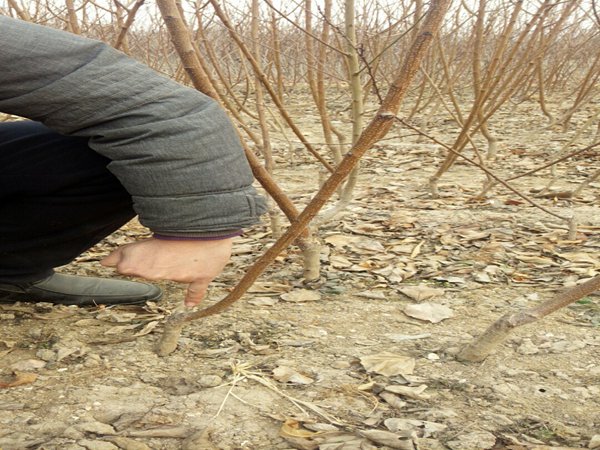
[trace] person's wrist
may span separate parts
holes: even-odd
[[[173,241],[213,241],[229,239],[242,235],[243,231],[240,229],[238,230],[234,230],[221,233],[218,232],[199,235],[178,234],[176,235],[157,233],[153,233],[153,238],[160,240]]]

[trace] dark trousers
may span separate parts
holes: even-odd
[[[87,144],[87,139],[63,136],[54,132],[36,121],[0,122],[0,281],[35,281],[50,276],[54,267],[69,263],[77,256],[120,227],[134,216],[131,198],[119,182],[106,168],[109,160],[90,149]]]

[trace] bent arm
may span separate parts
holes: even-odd
[[[108,166],[132,196],[140,221],[156,233],[168,236],[219,236],[256,222],[265,209],[264,199],[251,186],[253,178],[235,130],[223,110],[209,97],[166,78],[101,42],[6,17],[0,16],[0,111],[40,121],[61,134],[89,137],[89,146],[113,161]]]

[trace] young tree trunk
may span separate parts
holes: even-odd
[[[341,162],[316,195],[283,235],[254,264],[235,287],[223,300],[202,310],[189,313],[173,313],[165,323],[165,331],[157,349],[158,355],[165,356],[174,351],[183,325],[187,322],[218,313],[239,300],[242,296],[272,261],[289,245],[298,237],[356,165],[360,159],[373,144],[385,136],[395,122],[395,118],[400,106],[426,52],[443,19],[451,0],[431,0],[430,8],[419,34],[415,38],[383,103],[352,149],[346,154]]]
[[[593,278],[579,285],[570,288],[556,295],[551,299],[533,308],[514,313],[508,313],[495,322],[480,336],[475,341],[468,345],[456,356],[458,360],[470,362],[481,362],[500,344],[507,338],[513,329],[536,321],[563,307],[568,305],[600,289],[600,275]]]
[[[133,23],[135,19],[137,13],[141,6],[144,4],[145,0],[137,0],[135,4],[131,8],[127,10],[127,17],[124,23],[119,23],[119,33],[113,45],[114,48],[119,49],[122,47],[125,53],[129,53],[129,49],[127,37],[127,34]],[[116,8],[119,8],[118,4]],[[119,21],[122,22],[122,19]]]
[[[231,37],[236,43],[243,54],[252,67],[252,68],[276,106],[285,121],[307,150],[331,172],[334,170],[329,163],[321,156],[310,142],[306,138],[298,127],[281,101],[262,70],[244,42],[236,32],[228,17],[218,3],[217,0],[208,0],[214,9],[216,14],[227,29]]]
[[[267,121],[263,90],[259,77],[255,74],[254,81],[255,101],[262,138],[262,146],[261,150],[265,161],[265,168],[271,177],[273,176],[274,168],[274,161],[272,151],[271,140]],[[251,7],[251,29],[252,47],[255,59],[261,62],[261,57],[259,29],[260,13],[258,0],[252,0]],[[269,214],[272,234],[274,238],[278,238],[281,234],[281,223],[279,214],[272,201],[269,201]]]
[[[344,6],[346,51],[346,56],[351,96],[352,142],[353,146],[357,143],[363,129],[363,113],[364,111],[360,64],[359,65],[358,43],[356,34],[355,15],[355,4],[354,0],[345,0]],[[352,200],[354,189],[358,181],[359,167],[358,163],[351,171],[342,189],[338,203],[328,210],[324,211],[322,215],[319,219],[319,224],[325,223],[331,220],[346,209]]]

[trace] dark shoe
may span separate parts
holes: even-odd
[[[6,282],[0,282],[0,303],[12,303],[17,301],[26,302],[48,302],[56,304],[73,305],[94,305],[137,304],[149,301],[156,301],[162,297],[162,292],[158,287],[144,283],[110,279],[76,276],[56,273],[47,278],[36,282],[10,284]]]

